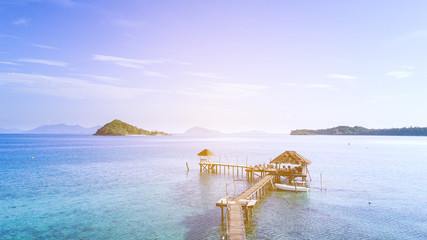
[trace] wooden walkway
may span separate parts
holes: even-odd
[[[250,200],[259,197],[266,193],[268,187],[270,187],[269,182],[272,187],[272,179],[275,177],[272,175],[267,175],[255,184],[243,192],[238,196],[232,199],[226,200],[227,208],[227,215],[226,219],[227,223],[227,239],[240,239],[246,239],[244,221],[242,208],[245,209],[246,217],[248,219],[249,212],[249,208],[251,208],[251,211],[257,200]],[[223,198],[219,201],[223,204]]]
[[[242,211],[242,207],[239,203],[235,202],[230,202],[227,209],[227,240],[242,240],[246,239],[245,229],[243,215]]]
[[[264,177],[255,184],[240,194],[240,195],[233,199],[237,201],[238,201],[242,199],[251,199],[255,194],[257,198],[258,196],[258,192],[261,196],[263,194],[264,186],[268,184],[274,177],[273,175],[267,175]]]
[[[205,171],[212,173],[221,173],[222,169],[225,174],[226,172],[226,168],[228,171],[228,175],[230,172],[230,168],[233,175],[234,175],[235,169],[237,175],[243,175],[245,171],[244,170],[249,167],[245,165],[223,163],[203,162],[198,164],[201,166],[200,167],[200,172]]]

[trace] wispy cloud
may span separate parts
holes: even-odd
[[[295,88],[299,88],[316,89],[338,89],[336,86],[328,84],[318,83],[301,84],[295,83],[282,83],[281,86],[286,88],[290,87]]]
[[[118,78],[114,77],[98,75],[86,74],[82,74],[81,76],[87,77],[93,79],[106,82],[111,82],[109,83],[116,82],[121,82],[122,80]]]
[[[143,65],[163,63],[163,61],[159,60],[149,60],[135,59],[119,57],[104,55],[94,55],[91,59],[97,61],[110,62],[123,67],[134,68],[141,68],[144,66]]]
[[[24,18],[21,18],[16,20],[12,23],[15,25],[28,25],[29,21],[28,20]]]
[[[405,71],[392,71],[385,74],[388,76],[393,77],[397,79],[400,79],[409,77],[415,74],[413,72]]]
[[[30,45],[32,46],[43,49],[56,50],[58,50],[58,48],[51,46],[47,45],[37,44],[34,43]]]
[[[7,61],[0,61],[0,64],[11,65],[19,65],[19,64]]]
[[[347,79],[345,80],[352,79],[357,79],[357,77],[355,76],[350,75],[338,74],[328,74],[327,77],[333,79]]]
[[[26,59],[18,59],[17,61],[29,63],[32,63],[46,65],[53,66],[66,67],[68,64],[65,62],[60,61],[56,61],[40,59],[24,58]]]
[[[203,78],[214,79],[228,79],[228,77],[215,73],[207,72],[187,72],[186,75],[194,76]]]
[[[191,63],[182,61],[178,61],[173,59],[165,58],[164,58],[160,59],[160,60],[167,63],[171,63],[183,65],[192,65]]]
[[[6,34],[0,34],[0,38],[5,38],[18,39],[22,39],[20,37],[12,35]]]
[[[167,76],[163,74],[158,72],[149,71],[145,71],[144,74],[147,76],[155,77],[159,77],[163,78],[161,77],[165,77]]]
[[[308,84],[304,85],[305,88],[326,89],[332,89],[336,88],[332,85],[326,84]]]
[[[0,73],[0,87],[7,88],[17,91],[26,92],[33,94],[38,94],[56,96],[64,98],[77,99],[95,99],[99,98],[110,99],[126,99],[148,93],[160,92],[152,89],[134,88],[114,86],[108,84],[96,83],[89,81],[76,78],[63,77],[33,74],[15,73]]]

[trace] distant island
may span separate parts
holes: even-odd
[[[25,131],[15,128],[0,128],[0,134],[6,134],[21,133]]]
[[[23,132],[25,133],[38,134],[92,134],[101,126],[90,127],[92,128],[86,128],[79,125],[78,125],[77,125],[55,124],[57,125],[44,125],[28,131]]]
[[[411,127],[383,129],[370,129],[359,126],[352,127],[346,126],[340,126],[332,128],[314,130],[304,129],[291,130],[291,135],[376,135],[397,136],[427,136],[427,127]]]
[[[114,120],[111,122],[106,124],[102,127],[96,131],[97,132],[93,135],[100,136],[116,136],[137,135],[170,135],[166,133],[159,131],[150,131],[142,129],[140,129],[132,125],[123,122],[119,120]]]
[[[183,134],[188,135],[196,136],[203,135],[222,135],[223,133],[219,131],[200,127],[194,127],[189,129]]]
[[[55,124],[51,125],[46,125],[40,126],[30,130],[22,130],[14,128],[8,129],[0,128],[0,134],[17,134],[15,133],[24,134],[80,134],[84,135],[86,134],[90,135],[94,133],[98,129],[102,126],[96,126],[87,128],[79,125],[56,124]]]

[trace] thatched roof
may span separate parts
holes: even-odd
[[[199,153],[198,156],[214,156],[215,154],[209,150],[207,149],[205,149]]]
[[[303,163],[307,164],[307,165],[311,164],[311,161],[300,155],[294,151],[287,151],[283,153],[270,162],[270,163],[279,164],[295,164],[299,165]]]

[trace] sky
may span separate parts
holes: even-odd
[[[178,1],[102,0],[0,0],[0,128],[30,129],[41,125],[62,123],[90,127],[118,119],[145,129],[172,132],[183,132],[192,127],[197,126],[229,132],[258,130],[274,133],[287,133],[293,129],[319,129],[341,125],[379,128],[427,126],[427,56],[427,1],[315,0],[298,1],[294,0]]]

